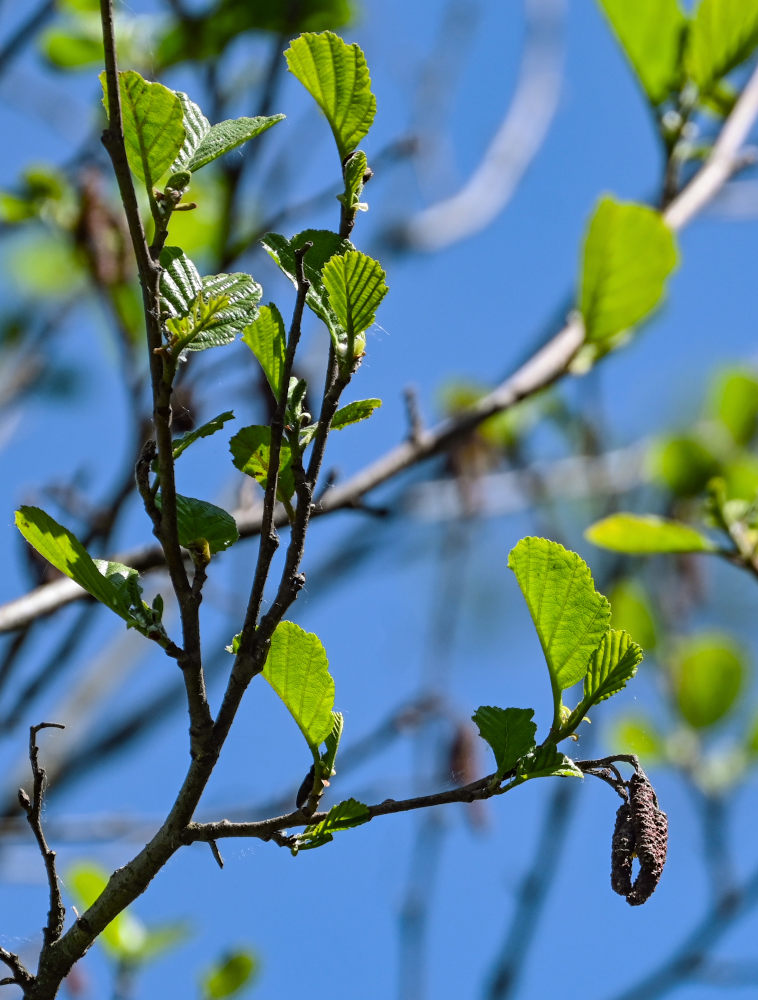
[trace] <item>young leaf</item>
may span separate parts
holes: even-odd
[[[40,554],[58,570],[73,580],[93,597],[108,607],[129,624],[133,624],[134,599],[139,593],[136,571],[119,564],[101,561],[102,571],[74,535],[39,508],[23,506],[16,513],[16,525],[23,536]]]
[[[222,1000],[237,995],[245,989],[252,985],[259,972],[259,962],[254,953],[248,950],[239,950],[226,954],[206,971],[201,979],[202,1000]]]
[[[679,0],[636,0],[633,4],[626,0],[599,0],[610,23],[649,100],[655,105],[662,103],[680,84],[682,72],[680,58],[683,36],[687,26],[687,19],[679,4]]]
[[[233,411],[225,411],[202,425],[193,429],[185,434],[174,439],[172,445],[173,456],[175,460],[192,444],[198,439],[208,437],[214,434],[223,427],[227,421],[234,419],[234,415]]]
[[[610,607],[607,599],[596,591],[589,568],[579,555],[550,540],[534,537],[528,537],[521,540],[510,552],[508,564],[515,574],[530,611],[547,662],[557,707],[560,692],[582,679],[587,671],[589,660],[609,627]]]
[[[349,45],[334,33],[328,31],[318,34],[306,33],[292,40],[288,49],[284,52],[289,69],[315,99],[330,124],[339,151],[340,161],[353,151],[369,131],[376,112],[376,100],[370,89],[371,81],[363,52],[357,44]]]
[[[188,315],[195,301],[202,290],[202,280],[194,264],[179,247],[166,246],[161,253],[160,260],[162,271],[160,278],[161,307],[163,311],[172,317],[182,317]]]
[[[719,371],[710,389],[709,410],[727,429],[735,443],[743,446],[749,444],[755,436],[758,429],[758,378],[754,372],[739,368]]]
[[[378,307],[388,290],[385,280],[385,273],[377,261],[355,250],[350,250],[344,253],[336,255],[327,262],[323,270],[323,281],[333,310],[346,335],[344,342],[341,337],[336,345],[341,354],[347,354],[350,359],[362,355],[365,347],[365,331],[372,325]]]
[[[600,201],[590,222],[585,241],[579,306],[584,322],[587,342],[602,344],[630,328],[649,315],[663,296],[665,280],[677,264],[677,253],[674,235],[657,212],[643,205],[618,202],[608,196]]]
[[[307,241],[312,244],[303,261],[304,274],[310,286],[306,295],[306,302],[309,307],[326,325],[334,341],[346,335],[330,304],[323,281],[322,272],[327,261],[336,254],[343,253],[351,249],[351,244],[330,231],[318,230],[306,230],[289,240],[278,234],[270,233],[263,237],[262,244],[272,258],[297,288],[296,265],[294,251],[301,248]]]
[[[617,513],[600,520],[585,530],[585,537],[594,544],[613,551],[640,555],[645,554],[687,552],[713,552],[717,548],[707,537],[688,525],[652,515],[641,516],[628,513]]]
[[[214,554],[228,548],[239,539],[239,532],[234,518],[225,510],[211,503],[176,494],[177,527],[180,545],[189,548],[207,541],[210,553]],[[157,506],[162,506],[160,493],[155,497]]]
[[[344,166],[344,176],[345,188],[344,193],[338,196],[339,200],[343,202],[346,208],[354,210],[361,209],[367,209],[366,205],[361,204],[360,199],[366,178],[368,166],[366,154],[362,150],[357,150],[346,159]]]
[[[736,705],[748,674],[746,655],[729,636],[716,633],[707,633],[681,642],[675,652],[673,665],[674,691],[677,706],[682,717],[695,729],[706,729],[725,718]]]
[[[382,406],[382,401],[379,399],[357,400],[337,410],[333,418],[330,426],[332,430],[338,430],[350,425],[369,418],[378,407]]]
[[[280,697],[298,725],[314,755],[318,757],[318,747],[332,732],[333,724],[334,682],[328,670],[328,662],[323,645],[315,634],[308,633],[292,622],[284,621],[277,626],[272,636],[269,651],[263,671],[264,677]]]
[[[202,279],[202,293],[206,300],[225,298],[227,303],[219,310],[213,321],[193,343],[190,349],[199,350],[209,346],[231,343],[257,315],[257,305],[262,295],[262,288],[249,274],[243,273],[222,274],[207,276]]]
[[[148,932],[144,925],[127,910],[123,910],[109,923],[99,938],[105,950],[119,961],[132,962],[140,957],[148,938]],[[67,871],[66,886],[71,893],[80,911],[83,912],[93,904],[108,884],[108,874],[97,865],[90,863],[79,863]]]
[[[619,752],[626,753],[632,753],[644,758],[646,764],[665,757],[665,742],[663,737],[652,720],[639,714],[616,717],[609,731],[607,742]]]
[[[340,831],[350,829],[368,822],[370,818],[369,808],[364,804],[352,798],[332,807],[326,817],[318,823],[307,827],[298,837],[296,846],[291,849],[294,856],[299,851],[319,847],[333,840],[333,834]]]
[[[637,667],[643,658],[643,650],[630,637],[626,632],[611,629],[605,635],[590,659],[589,668],[584,680],[583,712],[587,711],[589,707],[618,693],[636,673]]]
[[[709,91],[717,81],[746,60],[758,45],[758,0],[700,0],[691,23],[685,57],[686,67],[702,93]]]
[[[519,759],[532,750],[535,745],[536,724],[531,721],[534,714],[532,709],[509,708],[505,709],[488,706],[480,706],[471,717],[478,727],[480,735],[491,747],[495,756],[497,767],[496,777],[499,781],[506,773],[514,768]]]
[[[252,351],[260,364],[276,401],[280,397],[282,389],[282,374],[284,369],[286,349],[286,336],[283,319],[276,306],[272,303],[267,306],[260,307],[257,318],[243,330],[242,340]]]
[[[198,105],[190,99],[186,93],[177,90],[176,95],[181,100],[185,135],[184,141],[171,168],[171,174],[188,169],[188,164],[198,146],[210,130],[211,124]]]
[[[271,427],[253,425],[239,431],[229,442],[234,464],[239,470],[256,479],[264,490],[266,489],[270,467]],[[295,489],[294,478],[291,466],[292,456],[288,446],[282,442],[280,454],[279,471],[277,483],[277,498],[283,502],[291,500]]]
[[[558,751],[552,744],[548,744],[528,754],[519,761],[517,772],[517,777],[523,781],[539,777],[560,776],[583,777],[583,773],[570,758]]]
[[[185,139],[182,101],[176,93],[158,83],[146,82],[136,71],[119,72],[119,79],[125,147],[130,168],[150,192],[177,157]],[[104,72],[101,77],[105,96],[104,103],[107,111],[107,92]]]
[[[271,116],[245,117],[224,121],[211,126],[201,139],[185,166],[189,171],[194,172],[221,156],[262,133],[286,117],[282,113]]]
[[[322,772],[327,779],[335,773],[335,762],[340,743],[344,725],[344,719],[342,713],[332,711],[332,717],[333,723],[332,728],[328,736],[324,739],[325,750],[322,756]]]

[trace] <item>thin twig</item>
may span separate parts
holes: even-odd
[[[48,728],[65,729],[62,724],[44,722],[30,727],[29,746],[29,757],[33,778],[33,789],[31,799],[23,789],[19,789],[18,795],[20,804],[26,813],[28,821],[37,842],[45,866],[49,890],[49,908],[47,922],[43,932],[43,947],[47,949],[60,938],[63,930],[65,915],[55,863],[56,854],[47,843],[42,824],[41,814],[44,796],[46,773],[39,763],[39,749],[37,745],[37,735],[40,730]]]

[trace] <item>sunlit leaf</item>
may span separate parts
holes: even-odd
[[[302,248],[306,242],[313,244],[303,260],[304,274],[309,283],[306,302],[310,309],[325,322],[334,342],[345,337],[345,333],[331,305],[324,285],[322,273],[325,265],[335,254],[344,253],[351,249],[351,244],[331,231],[319,230],[307,230],[289,239],[271,232],[262,238],[262,244],[269,254],[297,288],[297,275],[295,250]]]
[[[705,535],[686,524],[652,515],[636,515],[628,513],[617,513],[592,524],[585,532],[585,537],[596,545],[614,551],[637,555],[662,553],[691,552],[711,552],[716,548]]]
[[[748,59],[758,45],[758,0],[700,0],[692,20],[685,57],[686,66],[694,81],[702,91],[708,91],[716,81]]]
[[[130,167],[134,173],[150,191],[175,160],[184,142],[185,137],[182,102],[178,95],[161,84],[146,81],[137,72],[130,70],[119,73],[119,78],[125,146]],[[104,102],[107,112],[107,91],[104,72],[101,77],[105,97]]]
[[[681,46],[687,22],[678,0],[610,0],[598,0],[609,20],[621,46],[634,69],[644,91],[652,103],[656,105],[664,101],[681,82]]]
[[[729,636],[714,633],[697,636],[681,641],[674,655],[674,692],[678,709],[685,720],[696,729],[709,728],[727,716],[736,705],[746,679],[748,669],[745,654]]]
[[[127,910],[123,910],[112,920],[98,938],[107,952],[120,961],[133,961],[139,957],[148,940],[148,931],[142,923]],[[80,912],[83,912],[91,906],[106,887],[109,875],[95,863],[81,863],[70,867],[66,877],[66,887],[73,897]]]
[[[721,372],[714,378],[710,393],[710,409],[714,417],[726,427],[735,443],[739,445],[747,445],[754,437],[758,428],[758,377],[753,373],[744,369],[729,369]]]
[[[333,726],[334,682],[328,670],[328,662],[323,645],[315,634],[306,632],[294,623],[285,621],[277,626],[272,637],[269,652],[262,674],[279,696],[292,715],[311,749],[315,752],[319,746],[331,734]]]
[[[519,762],[517,770],[517,777],[524,781],[540,777],[559,776],[564,777],[583,777],[583,773],[570,758],[558,751],[553,745],[549,744],[526,755]]]
[[[589,667],[584,679],[583,702],[585,712],[591,705],[607,699],[619,692],[636,673],[638,665],[643,658],[643,651],[637,643],[633,642],[627,633],[619,630],[609,630],[603,637],[600,644],[590,658]]]
[[[282,387],[282,377],[284,369],[286,349],[286,334],[283,320],[276,306],[272,303],[261,307],[255,320],[245,328],[241,339],[251,350],[260,364],[276,401],[280,398]]]
[[[317,34],[307,32],[292,40],[285,54],[289,69],[314,98],[329,122],[342,160],[353,151],[369,131],[376,112],[376,100],[370,89],[371,81],[363,52],[357,44],[349,45],[334,33],[328,31]]]
[[[652,650],[658,643],[658,626],[650,599],[644,587],[636,580],[627,578],[616,581],[608,594],[612,611],[611,621],[614,628],[624,630],[634,637],[641,647],[646,650]]]
[[[211,126],[194,151],[186,166],[188,170],[194,172],[216,159],[262,133],[286,117],[282,113],[272,116],[246,117],[224,121]]]
[[[323,271],[323,281],[333,310],[346,335],[345,340],[338,338],[335,345],[341,352],[356,357],[363,353],[365,345],[365,332],[373,323],[377,309],[388,290],[385,280],[385,273],[377,261],[354,249],[334,256],[325,264]]]
[[[367,399],[352,402],[343,407],[338,410],[333,418],[330,426],[332,430],[338,430],[350,425],[369,418],[377,408],[382,405],[381,399]]]
[[[606,341],[627,330],[647,317],[661,300],[666,279],[677,264],[677,251],[674,235],[657,212],[643,205],[619,202],[605,196],[599,203],[589,224],[584,246],[579,308],[583,318],[587,341],[594,343]]]
[[[522,539],[510,552],[508,565],[514,572],[525,598],[543,650],[550,674],[554,692],[566,689],[583,678],[588,668],[589,660],[609,627],[610,607],[607,599],[596,591],[589,568],[579,555],[552,541],[542,538],[529,537]]]
[[[204,973],[201,979],[202,1000],[222,1000],[239,994],[253,984],[259,973],[259,961],[252,951],[245,949],[227,953]]]
[[[296,846],[292,850],[293,854],[320,846],[331,841],[334,833],[356,827],[369,821],[370,815],[368,807],[364,804],[351,798],[332,807],[326,817],[318,823],[307,827],[298,837]]]

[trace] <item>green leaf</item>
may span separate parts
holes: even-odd
[[[758,44],[758,0],[701,0],[695,12],[690,28],[685,58],[687,69],[701,91],[708,91],[722,77],[748,59]]]
[[[350,425],[369,418],[377,408],[382,405],[381,399],[367,399],[353,402],[337,410],[333,418],[330,426],[332,430],[338,430]]]
[[[202,425],[174,439],[172,445],[173,456],[175,461],[192,443],[199,439],[211,436],[223,427],[226,422],[234,419],[234,415],[233,411],[225,411]]]
[[[198,147],[211,128],[210,123],[198,105],[190,99],[186,92],[176,91],[176,96],[181,100],[185,135],[183,143],[171,168],[172,174],[182,170],[189,170],[188,165]]]
[[[234,518],[225,510],[211,503],[176,494],[177,527],[180,545],[188,549],[207,541],[210,553],[214,554],[228,548],[239,539],[239,532]],[[157,506],[161,508],[161,498],[160,493],[155,497]]]
[[[262,288],[249,274],[243,273],[209,275],[202,279],[202,297],[206,302],[226,300],[215,313],[211,321],[205,325],[202,331],[188,346],[190,350],[199,350],[231,343],[257,315],[257,305],[262,295]]]
[[[335,773],[335,762],[340,743],[344,725],[344,719],[342,713],[333,711],[332,716],[333,724],[330,732],[324,741],[325,746],[325,750],[322,756],[322,772],[327,779]]]
[[[677,0],[636,0],[632,3],[627,0],[599,0],[618,40],[635,72],[644,91],[652,104],[659,105],[681,84],[681,50],[683,38],[687,25],[687,20]]]
[[[677,264],[676,240],[658,212],[643,205],[619,202],[607,196],[601,199],[589,224],[584,247],[579,308],[585,325],[586,341],[600,345],[629,329],[649,315],[662,298],[666,279]]]
[[[747,660],[743,651],[729,636],[716,633],[709,633],[681,641],[673,657],[674,691],[677,706],[683,718],[696,729],[706,729],[724,719],[736,706],[748,674]]]
[[[709,480],[720,473],[721,467],[718,457],[699,439],[685,435],[675,435],[662,438],[652,446],[648,459],[651,475],[663,482],[666,487],[678,496],[685,497],[696,496],[704,491]]]
[[[292,622],[284,621],[277,626],[272,637],[269,651],[263,671],[263,676],[274,689],[292,715],[315,756],[319,746],[332,732],[334,722],[332,712],[334,701],[334,683],[328,669],[328,662],[323,645],[315,634],[308,633]]]
[[[162,271],[159,284],[162,310],[172,317],[184,317],[188,314],[202,289],[202,280],[194,264],[181,248],[168,246],[161,251],[160,260]]]
[[[159,42],[156,57],[157,64],[163,67],[182,62],[216,60],[231,42],[238,42],[243,33],[264,31],[287,37],[302,31],[320,31],[326,28],[337,29],[352,22],[355,17],[355,3],[351,0],[300,0],[295,8],[280,2],[273,3],[269,0],[245,0],[244,5],[237,0],[221,0],[202,10],[193,9],[193,15],[185,21],[175,18],[166,19],[168,29]]]
[[[284,54],[289,69],[314,98],[329,122],[342,160],[353,151],[369,131],[376,112],[376,100],[370,89],[371,81],[363,52],[357,44],[349,45],[334,33],[327,31],[319,34],[305,33],[293,40]]]
[[[351,798],[332,807],[326,817],[318,823],[309,826],[298,836],[296,845],[292,849],[293,856],[299,851],[319,847],[333,840],[333,833],[356,827],[370,821],[370,815],[368,807],[355,799]]]
[[[361,355],[365,348],[365,331],[373,324],[377,308],[388,291],[385,279],[385,272],[377,261],[355,250],[351,250],[334,256],[324,265],[323,280],[331,306],[347,336],[337,338],[335,346],[339,353],[347,355],[350,360]]]
[[[220,1000],[237,995],[252,984],[259,974],[260,966],[258,959],[252,951],[245,949],[227,953],[204,973],[201,979],[202,1000]]]
[[[113,611],[131,626],[146,634],[149,627],[149,611],[141,600],[137,571],[118,563],[95,562],[74,535],[39,508],[23,506],[16,513],[16,526],[27,541],[34,548],[57,569],[74,581],[88,593]],[[160,628],[159,619],[152,624],[156,630]]]
[[[360,199],[367,176],[368,166],[366,154],[362,150],[357,150],[346,159],[344,166],[344,173],[345,191],[337,198],[343,203],[347,209],[354,211],[359,210],[367,210],[368,206],[361,203]]]
[[[223,155],[264,132],[286,117],[282,114],[271,116],[245,117],[224,121],[213,125],[201,140],[185,168],[194,172]]]
[[[521,540],[510,552],[508,564],[515,574],[528,606],[547,662],[557,707],[560,692],[583,678],[587,671],[590,657],[599,645],[609,626],[610,608],[607,599],[596,591],[589,568],[579,555],[552,541],[542,538],[528,537]]]
[[[719,373],[713,381],[710,392],[709,408],[715,418],[726,427],[735,443],[743,446],[749,444],[755,436],[758,429],[758,377],[751,372],[743,369],[729,369]]]
[[[611,629],[605,635],[590,659],[589,668],[584,680],[583,712],[587,711],[589,707],[611,697],[623,689],[628,681],[636,674],[637,667],[643,658],[643,651],[626,632]]]
[[[625,630],[632,635],[642,648],[648,650],[654,649],[658,642],[658,627],[651,603],[645,588],[636,580],[627,578],[618,580],[613,586],[608,596],[610,601],[612,612],[611,623],[614,628]]]
[[[230,441],[230,448],[235,466],[244,473],[256,479],[265,491],[267,485],[270,466],[271,427],[254,425],[239,431]],[[292,456],[289,447],[283,442],[281,446],[277,490],[277,498],[283,502],[291,500],[295,489],[294,478],[291,466]]]
[[[40,41],[41,50],[46,59],[58,69],[74,70],[92,66],[103,66],[103,53],[102,30],[99,23],[95,24],[84,18],[74,22],[67,23],[65,27],[51,28],[44,33]]]
[[[281,394],[286,351],[286,334],[282,318],[276,306],[272,303],[267,306],[260,307],[258,316],[243,332],[242,341],[251,349],[261,366],[274,396],[277,401]]]
[[[326,325],[335,343],[346,336],[330,303],[324,284],[322,274],[325,263],[336,254],[343,253],[351,249],[351,244],[331,231],[317,230],[306,230],[289,240],[278,234],[270,233],[263,237],[262,244],[272,258],[293,284],[297,288],[295,249],[301,249],[307,241],[312,244],[304,259],[304,275],[310,286],[306,295],[306,302],[309,307]]]
[[[182,102],[177,94],[160,84],[147,82],[136,71],[119,72],[119,78],[125,146],[130,168],[150,192],[177,157],[185,139]],[[105,95],[104,103],[107,111],[107,91],[104,72],[100,77]]]
[[[547,744],[522,758],[519,762],[517,772],[517,778],[524,781],[539,777],[559,776],[566,777],[583,777],[583,773],[570,758],[560,752],[551,744]]]
[[[532,709],[509,708],[505,709],[488,706],[480,706],[471,717],[479,729],[479,734],[491,747],[495,756],[497,767],[496,777],[499,781],[505,774],[513,769],[520,758],[531,751],[535,747],[536,724],[531,721],[534,714]]]
[[[712,552],[717,548],[707,537],[688,525],[653,515],[636,515],[629,513],[618,513],[597,521],[585,531],[585,537],[594,544],[613,551],[639,555],[661,553],[692,552]]]
[[[665,755],[665,747],[663,738],[654,723],[645,716],[634,714],[619,717],[612,725],[606,742],[613,748],[614,752],[635,754],[643,758],[646,764],[661,760]]]
[[[179,247],[166,247],[161,255],[162,270],[160,285],[162,310],[169,316],[165,326],[178,349],[195,351],[228,344],[257,316],[257,306],[262,294],[261,286],[249,275],[244,273],[222,274],[200,278],[195,266]]]
[[[124,910],[109,923],[98,939],[106,950],[115,958],[122,961],[133,961],[139,957],[148,939],[148,932],[144,925],[127,910]],[[106,887],[108,880],[108,874],[97,865],[90,863],[79,863],[68,870],[65,884],[75,901],[80,912],[87,910],[95,901]]]

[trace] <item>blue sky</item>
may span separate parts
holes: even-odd
[[[381,397],[385,405],[369,423],[336,436],[328,460],[346,475],[393,445],[407,433],[402,388],[415,385],[424,415],[434,420],[440,384],[457,373],[487,384],[507,373],[541,339],[574,293],[585,221],[602,192],[641,201],[653,193],[662,166],[649,114],[614,40],[591,0],[576,0],[567,12],[566,62],[559,107],[546,141],[513,199],[486,230],[437,254],[384,257],[390,288],[350,398]],[[149,924],[188,916],[196,932],[187,944],[144,971],[137,996],[192,996],[196,973],[229,944],[251,945],[261,956],[263,972],[255,997],[293,997],[314,989],[342,1000],[398,997],[398,915],[407,887],[419,816],[384,818],[294,859],[269,843],[223,843],[224,871],[201,845],[178,854],[133,909]],[[445,570],[443,529],[412,520],[386,527],[381,553],[320,596],[314,571],[293,616],[324,641],[346,723],[346,744],[368,731],[397,704],[414,695],[429,655],[446,656],[450,699],[463,720],[481,703],[533,707],[542,729],[549,724],[549,684],[525,607],[506,564],[507,551],[538,524],[529,512],[471,525],[453,642],[441,652],[429,637]],[[579,786],[571,833],[516,996],[611,1000],[671,949],[696,918],[707,898],[693,805],[681,782],[667,771],[652,771],[662,803],[671,815],[671,854],[662,885],[648,906],[633,910],[609,891],[609,844],[616,804],[609,788],[588,779]],[[755,226],[721,217],[716,206],[681,236],[681,260],[664,308],[631,345],[606,360],[592,377],[565,387],[572,399],[595,393],[602,399],[607,447],[623,446],[667,427],[686,427],[695,416],[712,367],[755,358]],[[461,806],[439,815],[445,830],[428,931],[427,996],[441,1000],[479,995],[515,901],[552,788],[552,781],[534,782],[486,806],[487,827],[475,831]],[[119,468],[124,407],[111,346],[87,308],[80,309],[51,350],[93,371],[86,392],[62,413],[51,401],[28,404],[4,450],[0,500],[7,569],[0,586],[4,601],[21,590],[11,512],[40,484],[86,468],[93,492],[104,489]],[[369,254],[377,251],[384,228],[444,194],[476,166],[513,93],[523,35],[521,4],[459,4],[474,27],[449,95],[440,138],[450,157],[430,182],[404,164],[376,177],[365,191],[372,208],[356,229],[355,243]],[[369,157],[409,128],[418,70],[432,54],[441,3],[365,0],[363,20],[348,34],[365,48],[378,104],[377,123],[366,145]],[[204,802],[203,813],[252,805],[298,784],[309,763],[294,724],[262,682],[252,689]],[[187,759],[182,718],[173,715],[159,732],[49,805],[49,817],[116,813],[154,819],[167,809]],[[46,907],[38,858],[18,846],[1,861],[5,945],[24,951],[31,946]],[[285,82],[275,108],[289,115],[283,126],[305,136],[294,193],[317,191],[338,167],[329,137],[292,80]],[[334,795],[372,800],[410,794],[419,751],[402,737],[369,763],[336,780]],[[114,704],[135,702],[172,668],[102,618],[80,657],[134,658],[134,670],[113,693]],[[223,559],[207,598],[208,648],[235,633],[253,552],[246,542]],[[15,135],[0,175],[7,186],[22,166],[39,158],[67,159],[66,137],[7,107],[0,109],[0,126]],[[749,640],[755,597],[735,569],[715,573],[706,620]],[[183,473],[182,491],[212,500],[231,495],[233,481],[220,434]],[[305,566],[314,570],[353,532],[375,528],[355,514],[341,514],[313,525]],[[747,870],[752,861],[755,781],[735,802],[733,834]],[[94,76],[47,76],[48,86],[69,88],[85,134],[98,93]],[[62,866],[85,856],[112,868],[128,859],[136,845],[118,841],[103,847],[62,847]],[[249,264],[286,315],[292,294],[259,254]],[[724,940],[723,955],[751,956],[757,923],[751,916]],[[638,707],[655,696],[654,679],[645,673],[618,699],[620,708]],[[599,559],[581,539],[583,511],[560,511],[571,541],[590,559]],[[107,996],[108,970],[96,947],[85,960],[97,995]],[[123,527],[119,547],[148,538],[146,519],[134,510]],[[205,418],[224,409],[224,384],[205,386]],[[677,992],[685,1000],[721,997],[721,988],[689,983]],[[306,330],[306,352],[316,367],[325,343],[313,322]],[[294,228],[336,225],[336,207],[298,220]],[[2,744],[3,762],[14,767],[23,754],[20,739]],[[49,694],[49,709],[59,707],[69,681],[64,678]],[[597,751],[615,705],[598,712]],[[78,738],[71,730],[49,742]],[[179,76],[168,85],[191,86]],[[490,767],[482,744],[481,767]]]

